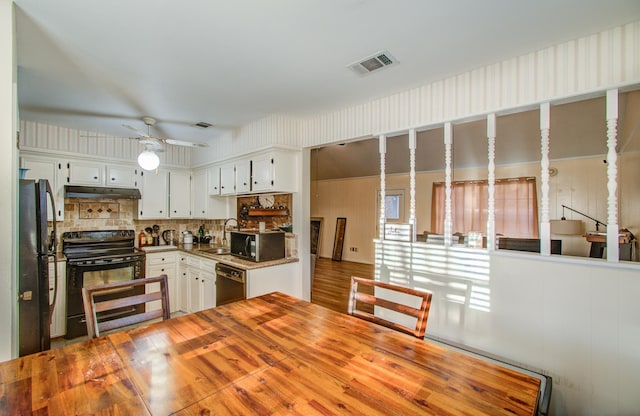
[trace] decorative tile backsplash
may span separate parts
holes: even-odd
[[[188,230],[196,234],[200,225],[204,225],[205,230],[209,231],[214,237],[218,235],[222,238],[222,229],[224,220],[171,219],[139,220],[135,218],[138,201],[129,199],[95,199],[65,198],[65,221],[57,224],[58,230],[58,238],[66,231],[133,229],[138,234],[146,228],[155,225],[160,226],[160,233],[165,230],[172,229],[177,231],[180,238],[182,231]],[[165,242],[161,240],[162,245]]]
[[[222,244],[224,219],[207,220],[191,219],[171,219],[139,220],[134,217],[138,207],[138,201],[129,199],[95,199],[65,198],[65,220],[57,223],[58,239],[59,243],[63,232],[67,231],[132,229],[136,231],[136,235],[148,228],[158,225],[161,233],[166,230],[176,230],[181,244],[183,231],[192,231],[195,236],[199,228],[202,224],[205,230],[211,235],[216,243]],[[297,235],[290,233],[286,233],[286,253],[288,257],[297,255]],[[230,222],[228,229],[234,228],[235,223]],[[61,243],[57,249],[62,250]],[[136,237],[136,247],[139,241]],[[271,226],[278,226],[274,222]],[[161,237],[161,244],[165,244]]]
[[[78,215],[79,219],[119,219],[120,209],[120,203],[92,202],[81,202],[77,205],[79,206],[79,211]]]

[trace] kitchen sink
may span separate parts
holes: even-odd
[[[230,249],[227,247],[215,247],[211,248],[201,249],[199,251],[212,254],[218,254],[222,255],[226,254],[230,254]]]

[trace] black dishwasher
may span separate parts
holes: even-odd
[[[216,306],[219,306],[237,301],[246,299],[246,271],[242,269],[225,264],[217,263],[216,266]]]

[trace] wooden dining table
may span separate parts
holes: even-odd
[[[418,415],[424,414],[535,415],[541,380],[523,372],[343,314],[276,292],[90,340],[0,363],[0,414],[5,415],[169,415],[269,415],[278,414],[311,415]]]

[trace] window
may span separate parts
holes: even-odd
[[[402,223],[405,221],[404,208],[404,200],[405,196],[404,189],[385,189],[385,222],[397,222]],[[379,190],[377,199],[379,208],[380,204],[380,192]]]
[[[496,180],[495,187],[495,228],[496,234],[517,238],[538,238],[538,221],[536,183],[535,178],[529,177],[515,178]],[[464,181],[452,183],[452,233],[466,234],[471,231],[482,231],[486,236],[486,231],[488,212],[488,181]],[[432,198],[432,209],[431,228],[434,233],[444,234],[445,198],[445,182],[433,183]]]

